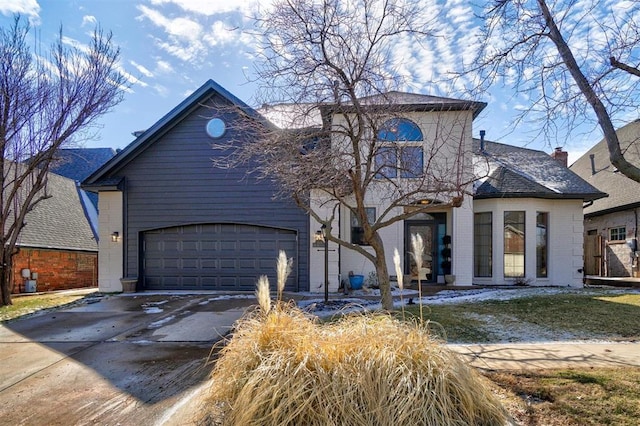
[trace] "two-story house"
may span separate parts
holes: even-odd
[[[402,253],[404,274],[428,283],[444,282],[445,276],[455,276],[454,284],[506,284],[524,281],[538,285],[580,286],[582,277],[582,203],[604,195],[543,152],[472,139],[472,121],[484,107],[483,103],[413,94],[394,92],[384,95],[391,100],[388,120],[381,122],[374,136],[381,144],[373,159],[373,182],[365,200],[369,219],[407,214],[405,218],[381,229],[389,271],[393,271],[392,256],[395,247]],[[253,290],[258,275],[274,276],[277,251],[283,248],[296,262],[286,289],[294,291],[318,290],[324,283],[325,251],[316,239],[321,226],[290,201],[273,197],[277,190],[271,182],[253,178],[246,167],[223,169],[212,166],[212,142],[255,137],[250,127],[232,125],[242,115],[265,127],[274,125],[211,79],[84,181],[83,187],[99,193],[100,229],[99,283],[102,291],[121,291],[120,278],[136,279],[139,289],[178,289]],[[332,292],[352,273],[367,275],[375,268],[361,253],[330,243],[327,264]],[[332,227],[345,242],[364,246],[360,225],[346,196],[339,206]],[[327,105],[321,107],[322,126],[331,128],[342,126],[349,113]],[[425,246],[422,268],[418,270],[408,254],[411,234],[421,233]],[[309,202],[318,204],[318,214],[335,207],[323,200],[322,191],[312,192]],[[400,187],[411,197],[389,196]],[[338,137],[332,137],[329,145],[333,150],[342,143]]]

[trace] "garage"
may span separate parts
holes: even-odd
[[[243,224],[199,224],[173,227],[143,232],[142,251],[143,267],[142,282],[144,289],[165,290],[220,290],[253,291],[258,277],[266,274],[274,287],[276,280],[276,259],[280,250],[285,250],[288,257],[294,257],[293,271],[286,284],[286,291],[297,291],[298,278],[297,273],[297,233],[292,230]]]

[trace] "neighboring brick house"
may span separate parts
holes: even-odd
[[[571,165],[570,169],[601,191],[607,193],[608,197],[585,204],[584,209],[585,253],[585,270],[587,275],[609,277],[620,277],[639,276],[638,253],[632,246],[638,239],[638,225],[640,210],[640,184],[623,175],[611,164],[606,143],[603,139]],[[621,149],[628,162],[640,167],[640,120],[636,120],[617,130]]]
[[[17,244],[18,252],[13,259],[13,293],[33,291],[33,288],[25,287],[26,281],[22,271],[27,269],[31,272],[29,278],[35,278],[37,291],[44,291],[97,286],[97,254],[98,248],[96,238],[87,218],[92,209],[95,217],[95,210],[92,204],[83,196],[74,180],[50,173],[48,180],[47,191],[50,197],[38,203],[25,219],[25,226],[22,230]],[[37,274],[37,279],[33,274]]]

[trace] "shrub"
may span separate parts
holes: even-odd
[[[205,418],[218,420],[225,425],[487,425],[502,425],[506,423],[504,411],[477,373],[427,332],[420,324],[403,322],[387,314],[363,314],[347,316],[335,322],[320,323],[291,304],[278,302],[267,312],[257,309],[249,313],[237,323],[231,339],[221,352],[212,375],[212,386],[203,409]]]

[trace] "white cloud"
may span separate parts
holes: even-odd
[[[162,60],[158,60],[156,64],[156,73],[163,74],[170,74],[174,72],[174,70],[172,66],[169,62]]]
[[[85,15],[82,19],[82,27],[85,27],[83,26],[88,25],[95,26],[97,23],[98,22],[95,16],[89,15]]]
[[[151,3],[157,6],[172,4],[176,5],[186,12],[196,13],[201,15],[210,16],[223,13],[236,12],[246,13],[255,10],[256,6],[263,4],[266,5],[271,1],[245,0],[151,0]]]
[[[150,20],[152,23],[166,31],[169,35],[177,38],[178,39],[195,41],[201,37],[202,30],[202,26],[198,23],[190,19],[182,17],[174,18],[168,18],[166,17],[156,10],[155,10],[142,5],[137,7],[143,14],[143,16]]]
[[[129,60],[130,64],[141,74],[146,77],[151,78],[155,75],[149,70],[145,67],[132,60]]]
[[[5,15],[19,14],[28,16],[31,23],[38,26],[40,22],[39,11],[40,13],[40,7],[37,0],[0,0],[0,12]]]
[[[237,39],[237,35],[238,31],[228,27],[221,21],[216,21],[210,28],[209,32],[203,36],[203,40],[211,46],[215,46],[221,44],[225,44],[230,43]]]
[[[157,84],[153,86],[153,88],[158,95],[164,97],[168,96],[169,93],[169,89],[166,87],[160,84]]]
[[[141,5],[137,7],[143,14],[136,19],[142,20],[147,19],[165,33],[154,37],[156,45],[167,53],[183,61],[188,62],[193,65],[201,65],[209,54],[209,47],[221,45],[227,45],[241,39],[241,32],[221,21],[217,21],[207,26],[207,18],[199,18],[203,23],[199,22],[197,16],[168,16],[167,12]]]

